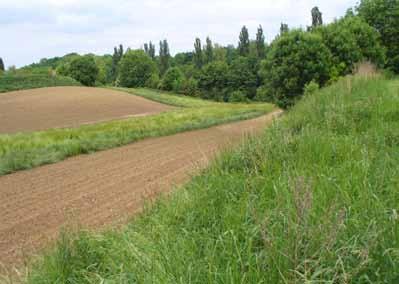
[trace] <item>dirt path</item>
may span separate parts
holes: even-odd
[[[244,134],[251,134],[264,128],[279,112],[274,113],[255,119],[228,124],[207,129],[182,133],[171,136],[149,139],[126,146],[89,155],[78,156],[59,163],[0,177],[0,262],[7,266],[18,265],[25,255],[30,255],[55,238],[63,226],[77,224],[91,228],[100,228],[106,225],[118,224],[141,209],[144,201],[152,198],[162,192],[169,192],[175,184],[181,184],[197,169],[206,166],[220,148],[241,141]]]
[[[153,114],[172,109],[172,107],[168,106],[139,97],[122,92],[108,89],[81,87],[51,87],[36,89],[10,92],[0,94],[0,133],[11,133],[42,130],[59,127],[75,127],[82,124],[86,124],[133,116],[140,116]]]

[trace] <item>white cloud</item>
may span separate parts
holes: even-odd
[[[143,1],[111,0],[0,0],[0,34],[5,42],[0,45],[0,55],[5,61],[6,65],[25,65],[44,57],[59,56],[74,51],[82,53],[94,52],[102,54],[111,52],[114,46],[120,43],[137,49],[145,42],[151,40],[156,43],[163,38],[168,38],[172,52],[191,50],[196,36],[203,38],[209,35],[213,41],[223,44],[236,44],[241,25],[247,25],[253,38],[259,23],[263,26],[268,41],[272,40],[278,31],[281,22],[286,22],[292,27],[306,26],[310,24],[310,11],[313,6],[319,6],[327,23],[343,15],[346,9],[355,5],[357,0],[316,1],[308,0],[212,0],[195,1],[191,0],[153,0]]]

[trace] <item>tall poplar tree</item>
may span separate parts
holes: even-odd
[[[323,25],[322,14],[317,6],[311,10],[312,18],[312,28],[315,28],[319,26]]]
[[[212,62],[214,57],[213,52],[213,44],[210,38],[208,37],[206,38],[205,55],[205,59],[206,63],[208,63]]]
[[[264,35],[262,26],[260,25],[258,28],[256,36],[256,43],[257,57],[261,59],[265,57],[265,47],[266,49],[265,42],[265,37]]]
[[[164,41],[160,41],[159,59],[160,69],[161,76],[162,75],[166,72],[170,65],[169,60],[170,60],[170,56],[169,47],[168,43],[166,39],[162,40]]]
[[[5,71],[5,68],[4,63],[2,58],[0,56],[0,71],[3,71],[1,72]]]
[[[243,26],[239,36],[239,41],[238,45],[239,53],[241,56],[247,56],[249,53],[250,49],[250,45],[248,29],[247,30],[246,26]]]
[[[193,59],[194,63],[197,68],[201,68],[203,64],[203,58],[202,49],[201,40],[198,38],[196,38],[194,44],[194,52]]]

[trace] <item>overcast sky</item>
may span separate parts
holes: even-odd
[[[310,9],[317,5],[323,13],[324,22],[329,22],[343,15],[348,7],[354,7],[356,0],[248,0],[144,0],[140,1],[129,0],[0,0],[0,55],[7,66],[14,65],[18,67],[38,61],[44,57],[61,56],[70,52],[103,54],[112,52],[114,46],[121,43],[126,47],[141,48],[144,42],[152,41],[158,44],[160,39],[168,39],[172,55],[173,53],[192,50],[195,37],[204,39],[207,35],[215,42],[222,44],[237,44],[239,31],[244,24],[248,27],[251,38],[255,38],[256,28],[260,23],[263,27],[267,41],[272,40],[278,32],[281,22],[288,23],[290,27],[305,27],[311,23]]]

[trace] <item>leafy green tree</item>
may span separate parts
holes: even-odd
[[[85,56],[81,56],[74,59],[70,64],[68,72],[70,76],[84,85],[89,86],[94,86],[99,72],[99,70],[92,55],[86,55]]]
[[[312,20],[312,28],[315,28],[319,26],[323,25],[323,23],[322,14],[317,6],[311,10]]]
[[[305,85],[313,81],[322,86],[329,80],[329,75],[331,67],[331,54],[328,48],[324,44],[320,35],[312,33],[307,33],[301,30],[293,30],[284,34],[273,43],[266,60],[262,62],[260,74],[264,82],[266,88],[270,89],[270,94],[274,101],[283,107],[287,107],[293,104],[303,93]]]
[[[380,33],[383,46],[387,48],[387,67],[393,70],[394,72],[399,73],[399,0],[361,0],[357,10],[360,17],[364,18],[367,23],[373,27]]]
[[[246,56],[249,54],[250,44],[248,29],[247,30],[246,26],[243,26],[240,33],[239,38],[238,48],[240,56]]]
[[[379,35],[377,31],[371,27],[359,17],[352,16],[346,17],[326,26],[321,27],[315,30],[322,35],[324,44],[331,50],[334,68],[333,72],[337,75],[345,75],[353,71],[355,64],[361,61],[369,61],[378,66],[383,66],[385,61],[384,50],[379,41]]]
[[[169,91],[171,91],[180,92],[181,90],[182,84],[184,80],[184,75],[181,70],[177,67],[172,67],[167,70],[162,80],[162,89]]]
[[[126,87],[143,87],[147,82],[153,74],[157,74],[158,72],[155,62],[142,50],[131,50],[126,52],[120,62],[119,69],[119,82],[121,86]]]
[[[169,69],[170,65],[170,54],[169,47],[168,43],[166,39],[162,40],[164,41],[160,41],[159,59],[159,63],[160,67],[159,67],[161,75],[162,75]]]
[[[4,72],[5,70],[5,68],[4,63],[2,58],[0,56],[0,72]]]
[[[197,80],[193,78],[189,78],[189,79],[184,80],[182,86],[182,91],[185,95],[192,96],[197,96],[199,92],[198,83],[198,81]]]
[[[194,44],[194,53],[193,58],[195,66],[200,69],[203,65],[203,58],[202,49],[201,40],[198,38],[196,38]]]
[[[210,38],[208,37],[206,38],[205,55],[205,63],[209,63],[213,61],[214,57],[213,50],[213,44]]]
[[[225,100],[225,97],[227,90],[229,78],[228,75],[229,67],[226,62],[217,61],[213,61],[203,67],[199,78],[199,82],[198,82],[202,97],[207,98],[219,100]]]
[[[263,59],[265,56],[266,47],[265,42],[265,37],[264,35],[262,26],[260,25],[258,28],[256,36],[256,45],[257,55],[259,59]]]
[[[245,94],[246,98],[252,98],[256,95],[257,83],[257,79],[256,68],[250,58],[241,56],[232,61],[229,67],[228,78],[228,86],[231,91],[235,91],[238,90]]]

